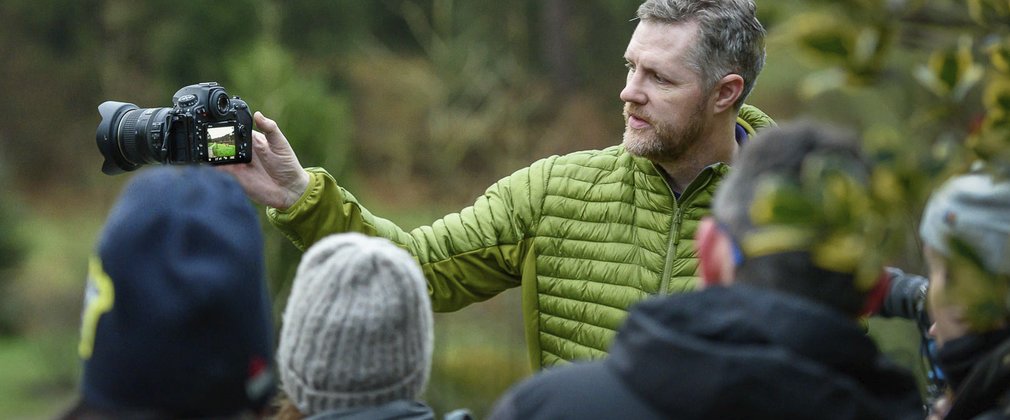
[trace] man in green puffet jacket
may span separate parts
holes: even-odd
[[[631,305],[650,295],[684,292],[695,288],[697,261],[692,239],[699,220],[710,212],[711,197],[738,149],[757,130],[775,124],[764,112],[743,103],[764,63],[764,29],[756,18],[753,0],[647,0],[638,8],[638,23],[625,54],[628,70],[626,85],[621,94],[626,124],[622,145],[545,158],[496,182],[471,206],[408,232],[385,219],[373,215],[322,168],[303,169],[276,123],[256,112],[252,163],[219,167],[234,174],[254,201],[267,206],[269,219],[298,247],[303,250],[330,233],[353,231],[388,238],[413,254],[423,268],[435,311],[452,311],[492,297],[509,288],[522,286],[523,315],[530,359],[534,369],[575,360],[602,358]]]

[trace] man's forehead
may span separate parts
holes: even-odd
[[[698,32],[698,23],[693,21],[670,23],[651,20],[644,20],[639,22],[629,43],[626,53],[627,58],[637,57],[642,58],[659,58],[664,59],[677,58],[684,55],[694,43]]]

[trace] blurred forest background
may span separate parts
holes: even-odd
[[[75,351],[87,261],[108,211],[130,174],[109,177],[99,172],[102,160],[94,141],[98,103],[111,99],[149,107],[171,106],[171,95],[183,85],[215,80],[280,124],[305,166],[324,166],[376,213],[412,229],[465,206],[494,181],[544,156],[617,144],[623,130],[619,95],[625,76],[623,53],[636,23],[632,19],[640,0],[509,0],[487,1],[419,0],[245,0],[214,2],[191,0],[3,0],[0,9],[0,159],[0,401],[0,418],[50,418],[73,402],[80,368]],[[749,101],[781,122],[808,116],[850,125],[865,133],[867,150],[883,165],[875,176],[874,195],[890,212],[897,232],[880,248],[896,266],[923,273],[914,226],[929,188],[973,158],[1004,159],[1009,99],[1007,22],[1010,4],[1004,0],[758,0],[759,17],[768,31],[768,62]],[[529,374],[517,294],[511,292],[453,314],[437,314],[435,367],[427,398],[439,413],[466,406],[480,416],[506,387]],[[265,223],[269,278],[279,316],[299,252]],[[916,331],[908,321],[871,320],[870,331],[891,354],[910,367],[918,364]]]

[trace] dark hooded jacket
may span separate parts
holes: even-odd
[[[549,370],[514,387],[499,401],[490,417],[494,419],[625,418],[731,419],[735,418],[814,419],[923,419],[924,412],[913,376],[888,361],[857,323],[838,312],[811,301],[767,289],[738,285],[710,288],[700,292],[652,299],[637,305],[619,332],[606,360],[580,363]]]
[[[435,415],[432,409],[425,404],[417,401],[397,400],[379,406],[350,408],[323,412],[307,417],[306,420],[427,420],[435,420]],[[445,415],[444,420],[473,420],[469,410],[463,409],[457,409]]]
[[[968,419],[1010,419],[1010,328],[981,334],[972,334],[946,343],[939,351],[939,360],[941,368],[950,384],[956,391],[950,409],[945,418],[953,420]]]

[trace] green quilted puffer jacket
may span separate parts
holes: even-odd
[[[303,250],[330,233],[353,231],[388,238],[414,254],[427,278],[434,310],[451,311],[490,298],[510,288],[522,286],[523,313],[529,356],[534,369],[570,361],[603,357],[631,305],[651,295],[682,292],[695,288],[697,263],[693,240],[698,221],[708,213],[714,190],[729,168],[721,162],[705,168],[677,200],[664,178],[651,161],[628,154],[622,145],[542,159],[494,184],[468,208],[407,232],[385,219],[373,215],[321,168],[310,168],[310,182],[306,193],[288,210],[267,209],[269,218],[295,245]],[[750,133],[775,123],[757,108],[744,105],[737,123]]]

